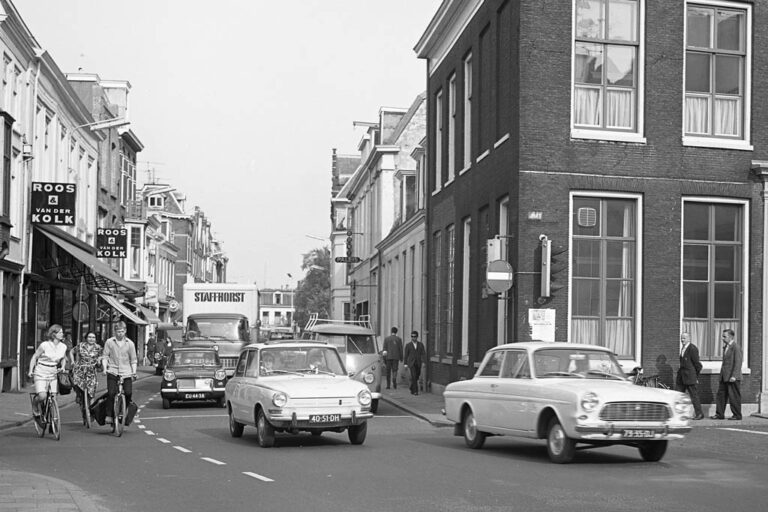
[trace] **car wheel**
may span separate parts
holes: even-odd
[[[640,454],[644,461],[653,462],[661,461],[667,449],[668,441],[664,440],[662,441],[652,441],[644,442],[638,446]]]
[[[556,463],[566,463],[571,462],[575,454],[575,441],[567,436],[565,431],[557,418],[552,418],[549,423],[547,434],[547,449],[550,460]]]
[[[478,430],[476,421],[471,410],[468,410],[464,415],[462,423],[465,442],[467,446],[473,449],[481,449],[486,439],[486,434]]]
[[[274,427],[270,424],[263,411],[264,410],[258,409],[256,425],[257,429],[257,436],[259,445],[264,448],[273,447],[275,443],[275,432]]]
[[[163,398],[162,401],[162,405],[163,409],[169,409],[170,407],[171,402],[170,401],[168,398]]]
[[[232,410],[230,409],[228,414],[229,418],[229,428],[231,436],[237,438],[241,437],[244,429],[244,425],[235,420],[233,414]]]
[[[373,399],[371,402],[370,406],[370,410],[372,413],[376,413],[377,412],[379,403],[379,399]]]
[[[367,434],[367,422],[364,422],[363,424],[350,426],[348,429],[348,436],[351,444],[355,445],[359,445],[363,444],[366,438]]]

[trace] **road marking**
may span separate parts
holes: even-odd
[[[739,432],[740,432],[763,435],[768,435],[768,432],[766,432],[750,430],[735,428],[721,428],[721,430],[725,430]]]
[[[149,430],[144,430],[144,432],[148,435],[153,436],[156,434],[153,431]]]
[[[243,474],[257,479],[266,482],[274,482],[274,480],[258,474],[257,473],[249,472],[243,472]]]
[[[226,465],[226,463],[224,462],[218,461],[218,460],[206,457],[201,457],[201,459],[214,464],[219,465]]]
[[[157,440],[165,444],[169,444],[172,442],[168,440],[163,438],[158,437]],[[149,432],[148,430],[147,432]],[[152,435],[154,435],[153,433]]]
[[[169,419],[173,420],[177,419],[192,418],[202,418],[211,417],[222,418],[226,418],[229,416],[226,414],[211,414],[209,415],[194,415],[172,416],[158,416],[152,417],[142,416],[142,419],[147,420],[155,420],[159,419],[164,420]]]
[[[138,428],[140,429],[144,429],[147,427],[143,425],[138,425]]]
[[[184,453],[191,453],[191,450],[189,450],[180,446],[174,446],[172,447]]]

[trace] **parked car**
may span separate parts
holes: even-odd
[[[454,435],[463,435],[467,446],[477,449],[482,447],[487,436],[509,435],[546,440],[549,458],[555,463],[567,463],[573,459],[577,443],[597,447],[619,444],[637,447],[642,458],[647,461],[659,461],[664,456],[669,440],[681,439],[690,429],[690,420],[693,414],[691,402],[687,395],[674,391],[633,385],[626,377],[613,353],[605,347],[568,343],[527,342],[502,345],[488,350],[473,379],[449,383],[444,391],[445,415],[455,424]]]
[[[214,400],[220,408],[225,406],[225,393],[226,373],[217,351],[213,348],[197,347],[190,348],[182,347],[173,349],[170,354],[167,365],[164,370],[161,385],[162,404],[164,409],[170,408],[172,402],[183,401]]]
[[[298,433],[308,432],[316,436],[326,432],[347,432],[351,444],[363,444],[367,434],[367,421],[374,416],[371,410],[371,393],[365,385],[350,378],[341,357],[334,346],[324,343],[298,340],[290,341],[283,340],[272,344],[251,344],[242,349],[233,375],[226,384],[226,399],[228,411],[230,435],[241,438],[245,425],[256,426],[258,445],[269,448],[275,444],[276,432]]]

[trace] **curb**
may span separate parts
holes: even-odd
[[[433,426],[442,428],[453,427],[453,423],[449,422],[448,420],[434,419],[435,414],[428,415],[404,404],[396,400],[382,396],[381,399],[391,405],[411,415],[419,418],[429,423]]]

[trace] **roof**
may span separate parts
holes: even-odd
[[[524,342],[510,343],[494,347],[490,350],[517,348],[532,349],[544,348],[559,349],[591,349],[612,352],[610,349],[602,346],[587,344],[583,344],[563,342],[552,342],[534,341],[532,342]]]
[[[375,335],[375,332],[370,328],[357,325],[345,324],[317,324],[311,328],[310,332],[322,334],[338,334],[347,335],[351,334],[366,335]]]

